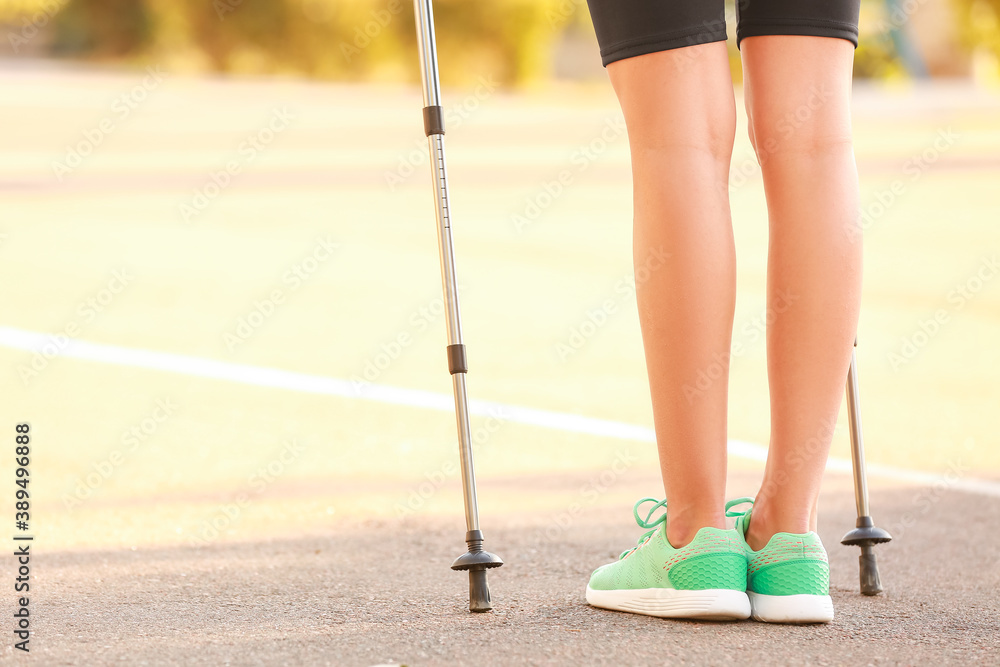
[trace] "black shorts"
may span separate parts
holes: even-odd
[[[726,40],[725,0],[588,0],[604,66],[615,61],[644,54],[712,42]],[[857,46],[860,0],[736,0],[737,28],[737,47],[745,37],[765,35],[805,35],[843,38]]]

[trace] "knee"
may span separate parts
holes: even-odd
[[[635,153],[656,157],[685,155],[685,159],[691,159],[695,156],[728,166],[732,156],[736,132],[736,119],[735,106],[710,107],[706,105],[695,111],[685,113],[682,118],[678,113],[659,118],[656,123],[640,128],[629,127],[629,138]]]
[[[853,150],[853,145],[850,127],[798,128],[791,125],[769,125],[764,128],[753,126],[750,131],[751,142],[758,160],[762,167],[770,160],[779,156],[813,159],[826,155]]]
[[[781,155],[814,158],[823,155],[852,149],[852,135],[849,108],[845,100],[832,100],[812,91],[809,96],[794,104],[782,103],[748,109],[748,129],[751,143],[762,167],[771,158]]]
[[[692,137],[693,141],[718,162],[725,162],[728,166],[732,156],[736,133],[736,114],[735,103],[719,108],[713,109],[701,115],[700,122],[696,122],[693,128]]]
[[[724,162],[728,165],[731,160],[734,147],[736,132],[736,119],[735,106],[727,113],[719,113],[710,127],[705,128],[704,135],[704,144],[709,154],[719,162]]]

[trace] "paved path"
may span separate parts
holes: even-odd
[[[847,479],[836,479],[824,494],[821,532],[830,551],[836,619],[827,626],[790,627],[755,623],[678,622],[594,609],[585,604],[582,593],[589,571],[631,544],[640,532],[623,510],[586,510],[554,543],[549,517],[526,514],[483,517],[489,545],[508,562],[490,576],[496,610],[476,616],[467,612],[466,577],[447,568],[460,551],[462,530],[456,519],[345,521],[332,525],[327,535],[294,536],[197,548],[154,548],[45,554],[37,563],[40,573],[35,664],[222,665],[570,665],[732,664],[897,665],[996,665],[1000,651],[1000,501],[951,491],[920,498],[912,488],[875,492],[874,505],[884,517],[914,516],[914,524],[878,551],[886,594],[871,599],[857,594],[857,550],[836,543],[853,518]],[[627,481],[639,485],[656,481],[636,475]],[[520,490],[528,494],[539,478]],[[585,483],[585,477],[560,482]]]

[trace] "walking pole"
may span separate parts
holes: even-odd
[[[860,410],[860,403],[856,370],[856,354],[853,348],[847,383],[847,401],[852,449],[852,460],[856,502],[858,518],[855,529],[847,533],[842,540],[842,544],[860,546],[860,590],[863,595],[876,595],[882,591],[874,545],[889,542],[892,538],[888,532],[875,526],[870,514],[863,437]],[[857,338],[853,345],[857,347]]]
[[[452,570],[469,570],[470,611],[481,612],[493,609],[485,570],[501,566],[504,562],[497,556],[482,549],[483,536],[479,523],[475,476],[466,387],[467,360],[462,335],[451,228],[444,144],[444,126],[440,95],[432,0],[414,0],[414,4],[423,89],[423,109],[424,129],[428,139],[436,204],[439,249],[448,336],[447,356],[454,391],[467,532],[465,539],[469,550],[453,562]]]

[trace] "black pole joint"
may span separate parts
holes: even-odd
[[[448,360],[450,373],[453,375],[457,373],[468,373],[466,353],[466,349],[464,344],[447,345]]]
[[[445,135],[443,111],[441,106],[429,106],[423,108],[423,115],[425,135],[430,136],[434,134]]]

